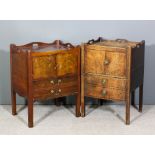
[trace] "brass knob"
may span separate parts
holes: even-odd
[[[105,65],[108,65],[109,64],[109,60],[105,59],[104,62]]]
[[[54,81],[52,80],[49,82],[52,84],[54,84]]]
[[[103,97],[104,96],[107,94],[106,90],[103,90],[102,93]]]
[[[107,79],[103,79],[102,82],[103,85],[105,85],[107,81],[105,80]]]
[[[59,66],[59,64],[56,64],[54,68],[56,71]]]
[[[58,79],[58,83],[61,83],[62,80],[60,79]]]
[[[58,91],[60,94],[61,90],[61,89],[59,89]]]
[[[51,90],[52,95],[54,92],[54,90]]]

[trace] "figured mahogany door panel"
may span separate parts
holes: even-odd
[[[110,51],[106,52],[105,56],[104,65],[104,74],[106,75],[115,76],[122,77],[126,77],[127,73],[126,75],[127,71],[126,62],[127,62],[126,57],[126,53],[120,52],[108,52]]]
[[[33,57],[33,79],[40,79],[44,78],[55,77],[56,75],[55,59],[55,58],[54,54],[53,56],[49,55],[50,56],[45,56]]]
[[[85,64],[84,69],[85,73],[101,74],[105,73],[104,72],[104,66],[103,64],[105,56],[105,51],[99,51],[101,50],[96,51],[96,50],[87,49],[85,52],[84,61]]]
[[[77,83],[77,77],[66,77],[62,78],[52,78],[44,80],[41,80],[33,81],[33,89],[37,91],[37,90],[51,88],[61,87],[64,86],[62,87],[66,86],[64,87],[71,86],[75,86]]]
[[[57,54],[56,59],[57,75],[59,77],[69,75],[76,75],[78,71],[78,58],[77,53],[66,51],[66,53],[63,53]]]
[[[44,99],[57,98],[65,96],[72,95],[76,94],[78,91],[78,86],[77,84],[73,86],[63,87],[57,87],[42,89],[38,90],[34,90],[33,94],[35,99]]]
[[[121,101],[125,100],[125,91],[120,90],[118,89],[108,88],[104,88],[99,86],[91,85],[87,84],[86,86],[85,84],[85,96],[87,96],[97,98],[104,99],[113,100],[117,100]]]
[[[126,88],[126,79],[122,79],[109,77],[96,75],[85,75],[85,84],[90,84],[97,85],[102,87],[111,88],[115,88],[123,90],[127,89]]]

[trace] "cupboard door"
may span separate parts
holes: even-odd
[[[111,52],[107,51],[105,54],[104,67],[104,74],[107,75],[121,77],[126,77],[126,53],[124,52],[125,53],[121,52]]]
[[[101,74],[105,73],[104,72],[104,66],[103,64],[105,56],[105,51],[97,50],[89,49],[85,51],[85,57],[84,55],[85,62],[84,60],[85,64],[85,68],[84,66],[85,73]]]
[[[55,77],[56,75],[55,59],[55,56],[49,55],[50,56],[45,56],[33,57],[33,79],[40,79],[44,78]]]
[[[57,54],[56,59],[57,74],[58,78],[60,76],[73,75],[77,74],[78,68],[78,56],[76,52],[75,53],[73,52],[68,52],[64,53],[61,53]]]

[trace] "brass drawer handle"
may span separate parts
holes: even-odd
[[[59,64],[56,64],[54,68],[56,71],[58,67],[59,69]]]
[[[106,79],[103,79],[102,82],[103,85],[105,85],[107,81]]]
[[[105,90],[104,91],[103,89],[102,94],[104,97],[107,93],[107,91]]]
[[[61,83],[63,81],[60,79],[58,79],[58,83]]]
[[[111,62],[109,60],[105,59],[104,62],[105,65],[107,65]]]
[[[52,84],[54,84],[54,81],[52,80],[49,82]]]
[[[59,89],[58,91],[60,94],[61,90],[61,89]]]
[[[54,90],[51,90],[52,95],[54,92]]]

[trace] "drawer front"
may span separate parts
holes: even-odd
[[[97,86],[86,84],[85,87],[85,96],[93,97],[98,98],[111,100],[115,100],[124,101],[125,99],[125,91],[119,90],[120,89],[105,88]]]
[[[43,89],[57,87],[61,87],[61,86],[65,87],[72,86],[76,85],[78,82],[78,81],[77,77],[65,77],[63,78],[53,78],[45,80],[34,81],[33,84],[33,86],[34,90]]]
[[[86,77],[85,75],[85,84],[90,84],[97,85],[103,87],[110,88],[114,88],[124,90],[126,89],[126,79],[121,79],[108,77],[108,78],[104,76],[91,75],[87,75]]]
[[[52,56],[48,55],[50,56],[45,56],[33,57],[32,64],[33,62],[33,79],[39,79],[51,77],[55,77],[56,73],[55,62],[55,56]]]
[[[56,58],[57,72],[57,76],[63,76],[70,75],[74,75],[78,73],[78,57],[77,52],[72,51],[74,52],[69,52],[57,54]]]
[[[35,99],[45,99],[56,98],[64,96],[72,95],[78,92],[78,86],[77,84],[73,86],[63,87],[64,86],[50,88],[44,89],[42,89],[34,90],[33,95]]]
[[[105,53],[104,68],[104,74],[106,75],[117,76],[122,77],[126,77],[127,73],[126,64],[127,59],[126,61],[126,53],[120,52],[107,52]]]

